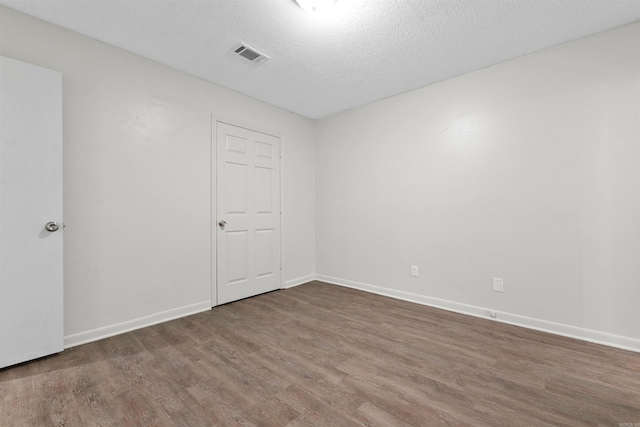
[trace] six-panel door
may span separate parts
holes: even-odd
[[[216,240],[217,258],[217,303],[222,304],[281,288],[280,251],[280,141],[277,137],[224,123],[217,122],[217,219],[214,225],[217,230]]]

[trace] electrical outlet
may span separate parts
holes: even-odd
[[[493,278],[493,291],[498,292],[503,292],[504,290],[504,282],[502,278]]]
[[[419,273],[418,266],[412,265],[411,268],[411,276],[418,277],[419,275]]]

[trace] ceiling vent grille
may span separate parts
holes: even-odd
[[[252,48],[245,44],[241,43],[233,47],[233,52],[238,55],[254,63],[260,63],[265,61],[269,59],[269,57],[262,53]]]

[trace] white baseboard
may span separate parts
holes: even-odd
[[[324,275],[309,275],[284,282],[287,289],[315,280],[360,290],[458,313],[496,321],[522,327],[613,347],[636,352],[640,352],[640,340],[633,338],[572,326],[505,312],[495,311],[496,318],[491,318],[489,314],[492,310],[482,307],[402,291]],[[64,337],[64,348],[69,348],[160,323],[205,311],[211,309],[211,300],[161,312],[124,322],[71,335]]]
[[[558,335],[613,347],[636,352],[640,352],[640,340],[628,337],[567,325],[495,310],[426,296],[363,283],[321,275],[315,275],[316,280],[369,292],[385,296],[468,315]],[[496,318],[491,318],[489,314],[492,310],[496,314]]]
[[[286,281],[284,285],[284,289],[287,289],[307,283],[311,281],[315,280],[315,275],[311,274],[313,275],[309,275],[290,280]]]
[[[205,311],[211,309],[211,300],[198,303],[169,310],[142,317],[124,322],[103,327],[71,335],[64,337],[64,349],[84,344],[128,332],[179,318]]]

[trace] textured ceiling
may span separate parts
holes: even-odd
[[[317,16],[306,13],[292,0],[0,0],[1,4],[116,46],[310,118],[319,118],[479,69],[555,45],[640,20],[640,0],[338,0],[327,15]],[[231,49],[242,41],[272,58],[261,64],[254,64],[233,54]]]

